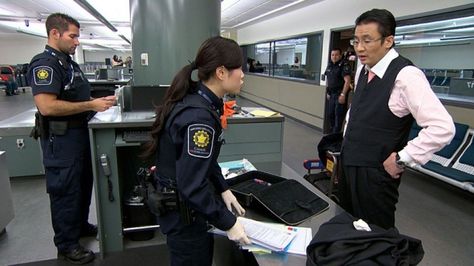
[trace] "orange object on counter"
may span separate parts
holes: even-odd
[[[236,105],[236,101],[234,100],[232,101],[228,101],[224,103],[223,110],[223,115],[221,115],[220,119],[222,128],[225,129],[227,128],[227,117],[232,116],[235,112],[236,111],[232,108]]]

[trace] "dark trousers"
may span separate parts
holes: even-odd
[[[375,224],[383,228],[388,229],[395,226],[395,206],[398,201],[398,188],[400,183],[400,179],[393,179],[383,168],[348,166],[344,166],[344,160],[342,166],[343,172],[338,185],[339,196],[341,206],[355,217],[360,218],[369,223]]]
[[[338,93],[329,93],[329,96],[327,114],[331,128],[331,133],[337,133],[341,131],[342,125],[344,120],[345,112],[345,104],[340,104],[338,101],[338,97],[339,99],[340,92]]]
[[[178,229],[174,229],[167,233],[167,243],[170,254],[170,266],[212,266],[213,255],[214,239],[212,234],[207,232],[208,228],[206,221],[198,216],[195,221],[189,225],[182,227]]]
[[[89,139],[87,128],[81,129],[68,129],[66,134],[61,136],[52,135],[48,138],[42,138],[41,141],[43,152],[43,162],[45,169],[47,191],[50,197],[50,203],[52,223],[55,234],[54,238],[54,242],[59,251],[65,252],[75,248],[79,245],[79,241],[81,229],[88,223],[89,209],[91,198],[93,181]]]

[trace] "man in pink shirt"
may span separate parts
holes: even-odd
[[[409,60],[399,55],[393,47],[396,24],[394,16],[387,10],[373,9],[364,13],[357,18],[354,36],[351,42],[362,65],[357,72],[355,94],[348,114],[342,150],[342,159],[343,175],[340,181],[340,193],[341,205],[354,216],[387,229],[395,226],[395,206],[398,201],[398,188],[405,165],[424,164],[438,151],[448,144],[454,136],[455,128],[451,117],[432,90],[422,71],[414,66]],[[407,143],[410,127],[415,120],[422,128],[417,137]]]

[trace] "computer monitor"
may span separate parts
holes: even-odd
[[[162,101],[165,95],[166,91],[169,87],[169,85],[150,85],[146,86],[132,86],[131,88],[130,111],[154,111],[156,106],[162,104]]]
[[[121,75],[120,76],[121,69],[107,69],[107,79],[110,80],[119,80]]]

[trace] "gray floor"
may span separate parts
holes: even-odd
[[[421,239],[426,253],[421,265],[473,265],[474,259],[474,196],[458,189],[418,173],[408,172],[403,178],[400,188],[400,199],[396,215],[397,226],[401,233]],[[7,232],[0,236],[0,265],[7,265],[52,259],[56,257],[56,251],[52,241],[53,233],[50,224],[49,201],[45,190],[44,177],[15,178],[11,180],[14,200],[15,218],[6,228]],[[284,135],[284,152],[283,157],[285,173],[295,172],[302,176],[306,173],[301,164],[304,159],[316,157],[316,146],[321,137],[321,132],[291,119],[286,119]],[[7,118],[33,106],[31,93],[28,89],[26,93],[10,97],[0,94],[0,121]],[[94,250],[98,250],[98,242],[92,238],[82,239],[84,245]],[[244,106],[254,106],[254,103],[239,99],[239,103]],[[91,220],[95,222],[95,207],[91,208]],[[103,265],[128,265],[124,263],[106,263]],[[153,260],[155,265],[161,265],[157,260]],[[141,252],[137,251],[135,255],[140,257]]]

